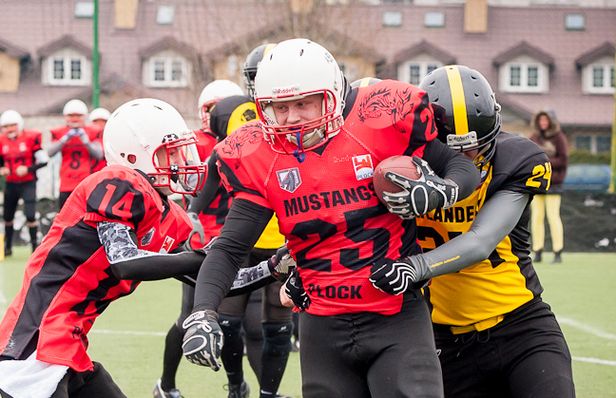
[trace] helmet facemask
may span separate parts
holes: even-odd
[[[196,143],[196,138],[192,135],[185,137],[180,137],[176,134],[170,134],[164,137],[164,142],[153,152],[152,159],[156,172],[147,174],[151,177],[152,185],[164,194],[168,195],[174,193],[189,195],[195,195],[202,188],[205,181],[205,167],[199,159]]]
[[[257,98],[257,108],[264,131],[265,137],[275,152],[298,156],[306,152],[317,148],[325,144],[329,139],[337,134],[343,123],[342,116],[336,114],[337,105],[336,98],[332,92],[327,89],[285,96]],[[273,106],[277,103],[299,100],[314,95],[321,95],[321,116],[308,121],[296,124],[279,124],[275,115]]]

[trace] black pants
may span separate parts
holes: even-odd
[[[36,180],[23,183],[11,183],[7,182],[6,185],[4,201],[4,211],[3,218],[5,222],[13,222],[19,199],[23,197],[24,203],[24,212],[28,222],[34,222],[36,213]]]
[[[60,382],[56,391],[50,398],[127,398],[113,380],[111,376],[100,363],[94,361],[94,367],[93,371],[79,372],[69,369],[66,375]]]
[[[429,312],[423,297],[418,293],[408,293],[400,313],[390,316],[368,313],[347,314],[334,316],[318,316],[300,313],[300,356],[304,398],[369,398],[394,397],[398,398],[413,397],[443,397],[443,390],[440,366],[437,358]]]
[[[441,362],[446,397],[456,398],[481,397],[524,398],[566,398],[575,397],[571,364],[571,356],[562,332],[550,307],[539,298],[536,298],[506,316],[502,322],[488,330],[457,335],[452,334],[449,327],[444,325],[434,325],[436,343],[437,349],[441,350],[439,358]]]

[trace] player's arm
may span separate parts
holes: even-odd
[[[184,354],[189,361],[195,364],[211,367],[214,371],[218,371],[221,367],[220,357],[222,348],[223,334],[218,321],[218,315],[216,311],[222,299],[226,295],[230,288],[237,272],[272,216],[272,210],[245,199],[234,199],[220,236],[213,245],[199,272],[195,293],[195,306],[190,316],[186,318],[182,325],[185,331],[182,348]]]
[[[486,259],[496,247],[515,227],[529,201],[529,193],[504,190],[496,193],[488,200],[478,213],[469,231],[456,237],[429,252],[408,257],[374,266],[370,278],[371,282],[378,288],[389,293],[398,294],[417,287],[417,284],[437,276],[455,272]]]
[[[47,149],[47,153],[49,157],[52,157],[58,153],[68,141],[71,138],[78,134],[78,129],[71,129],[65,134],[57,140],[53,130],[52,133],[52,141]]]
[[[404,218],[411,218],[425,214],[434,209],[451,207],[455,202],[466,197],[471,194],[480,182],[480,175],[473,162],[460,153],[451,149],[440,141],[434,140],[425,144],[423,158],[413,157],[413,162],[417,167],[421,175],[420,180],[411,180],[402,175],[390,171],[385,174],[388,179],[404,189],[398,193],[385,192],[383,198],[389,211]]]
[[[104,158],[104,154],[102,146],[99,141],[91,141],[86,131],[82,129],[78,129],[81,131],[79,136],[81,141],[86,147],[90,156],[95,159],[100,160]]]
[[[174,277],[193,285],[200,267],[208,252],[208,248],[198,251],[187,251],[169,254],[153,252],[139,249],[136,243],[136,237],[134,231],[124,224],[109,222],[102,222],[97,224],[98,237],[104,248],[113,273],[117,278],[144,281],[159,280]],[[290,267],[294,267],[294,263],[289,262],[288,252],[281,250],[277,255],[254,266],[240,269],[231,287],[230,295],[238,295],[255,290],[287,275]]]

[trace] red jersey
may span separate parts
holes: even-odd
[[[92,158],[89,153],[87,147],[84,145],[79,137],[71,137],[61,149],[62,161],[60,171],[60,192],[72,192],[79,183],[91,174],[91,164]],[[68,126],[64,126],[51,130],[52,143],[58,141],[72,129]],[[81,128],[83,128],[91,141],[97,141],[99,135],[100,129],[90,126],[86,126]]]
[[[206,243],[215,237],[219,235],[230,207],[231,201],[231,197],[221,184],[217,191],[216,197],[208,207],[202,210],[198,216],[204,230],[205,238]],[[193,131],[197,137],[197,147],[200,158],[205,163],[218,142],[215,136],[202,130]],[[200,247],[199,236],[195,234],[192,239],[193,247]]]
[[[93,173],[99,171],[104,168],[107,164],[105,159],[99,159],[91,158],[90,169],[91,167],[91,173]],[[102,149],[103,147],[103,130],[98,127],[94,125],[89,126],[91,127],[98,130],[95,141],[99,144]]]
[[[31,168],[35,163],[35,159],[34,154],[38,151],[42,149],[41,144],[41,132],[33,130],[23,130],[14,140],[4,135],[0,135],[0,156],[5,167],[9,168],[9,173],[6,177],[6,181],[12,183],[20,183],[32,181],[36,179],[36,171],[30,171],[21,177],[16,174],[17,167],[22,165]]]
[[[400,311],[404,297],[391,295],[375,289],[369,281],[370,265],[385,258],[394,259],[420,251],[416,241],[415,220],[406,221],[388,212],[375,195],[372,179],[374,168],[384,159],[394,155],[422,156],[426,144],[437,136],[432,109],[424,92],[416,87],[398,81],[384,81],[374,85],[357,89],[350,97],[344,125],[340,132],[321,148],[305,153],[305,159],[300,163],[294,156],[275,153],[264,139],[263,133],[258,125],[250,124],[243,127],[215,147],[219,158],[219,168],[222,180],[235,199],[245,199],[274,210],[279,220],[280,231],[288,240],[287,245],[297,262],[304,286],[313,302],[307,312],[317,315],[332,315],[344,313],[371,312],[390,315]]]
[[[187,237],[191,230],[190,221],[184,211],[172,201],[163,200],[142,174],[126,167],[113,165],[87,178],[77,186],[55,219],[50,230],[27,263],[22,288],[8,309],[0,326],[0,355],[16,359],[25,359],[36,349],[38,361],[68,366],[79,372],[94,369],[87,352],[87,335],[97,317],[116,299],[131,293],[139,285],[137,281],[119,280],[113,274],[97,233],[96,224],[105,221],[122,223],[134,230],[139,249],[155,252],[168,252],[179,246]]]

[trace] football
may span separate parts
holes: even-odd
[[[377,165],[374,171],[373,178],[374,189],[379,199],[383,201],[382,196],[383,192],[390,192],[394,193],[402,190],[403,189],[389,180],[385,176],[386,172],[394,172],[407,178],[415,181],[421,177],[420,173],[416,166],[412,161],[412,157],[397,155],[385,159]]]

